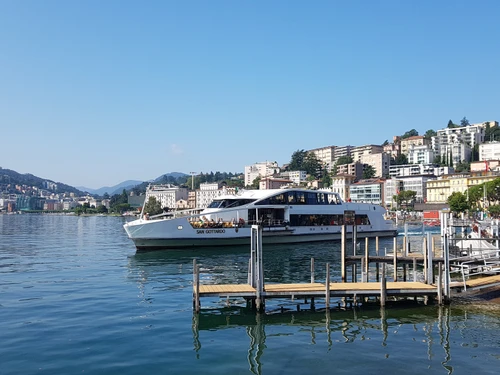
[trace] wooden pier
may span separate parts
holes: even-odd
[[[311,283],[264,284],[263,279],[261,230],[260,226],[253,226],[248,280],[248,284],[234,284],[200,285],[199,268],[195,259],[193,265],[193,308],[199,313],[201,306],[200,297],[243,298],[252,304],[257,311],[264,311],[266,299],[292,299],[299,298],[310,301],[312,309],[319,298],[324,300],[325,308],[329,308],[331,298],[336,297],[353,301],[374,297],[379,301],[381,306],[385,306],[388,297],[421,297],[426,301],[431,298],[436,297],[442,304],[442,277],[438,279],[438,285],[434,285],[416,281],[414,276],[412,281],[401,281],[397,281],[397,276],[394,277],[394,281],[387,282],[385,271],[387,262],[398,262],[396,247],[394,249],[396,256],[377,257],[377,278],[377,282],[369,282],[366,276],[362,282],[356,282],[354,276],[352,282],[331,282],[330,277],[330,264],[326,263],[326,278],[324,282],[316,282],[314,275],[314,259],[311,259]],[[345,280],[347,264],[360,260],[363,264],[366,257],[345,257],[346,241],[343,235],[342,241],[342,268],[342,279]],[[416,270],[415,257],[410,257],[404,261],[414,263],[414,270]],[[439,264],[439,259],[430,259],[434,263]]]
[[[258,226],[252,226],[252,232],[248,278],[247,284],[200,285],[199,267],[194,259],[193,268],[193,308],[199,313],[201,306],[200,297],[243,298],[258,311],[264,311],[266,299],[302,299],[314,309],[315,303],[321,299],[326,309],[330,308],[331,297],[340,298],[344,304],[348,301],[354,304],[362,300],[373,299],[385,307],[388,298],[403,299],[408,297],[419,298],[426,302],[435,298],[439,304],[450,303],[451,292],[460,292],[500,286],[500,262],[499,257],[500,249],[492,250],[496,255],[495,259],[491,258],[491,249],[483,253],[475,249],[461,249],[458,256],[450,259],[450,247],[457,248],[458,239],[454,239],[449,229],[441,230],[441,243],[439,249],[435,243],[436,238],[429,234],[422,236],[422,249],[418,252],[410,252],[410,241],[405,234],[401,247],[394,236],[392,252],[380,254],[378,238],[375,238],[376,255],[369,255],[368,237],[365,239],[364,254],[357,249],[356,226],[353,224],[352,253],[347,255],[347,225],[342,225],[341,246],[340,275],[340,282],[332,282],[330,275],[330,264],[326,263],[326,278],[320,282],[315,280],[314,259],[311,259],[311,283],[264,284],[264,273],[262,259],[262,229]],[[452,227],[448,225],[449,213],[441,212],[441,221],[446,229]],[[452,281],[451,276],[453,272],[459,275],[461,281]],[[392,275],[386,274],[386,265],[391,266]],[[423,281],[417,280],[417,271]],[[469,236],[467,241],[472,241]],[[466,250],[467,255],[462,254]]]

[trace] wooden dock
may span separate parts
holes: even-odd
[[[265,298],[290,298],[303,297],[307,298],[320,297],[325,297],[327,292],[327,288],[325,283],[292,283],[290,284],[266,284],[262,292],[261,296]],[[215,297],[226,298],[241,297],[251,299],[256,299],[257,289],[248,284],[226,284],[222,285],[199,285],[199,297]],[[381,290],[381,284],[373,282],[347,283],[331,283],[329,285],[329,294],[331,297],[380,296]],[[386,295],[390,296],[437,295],[437,287],[419,282],[386,282]]]
[[[467,277],[462,269],[462,283],[450,282],[450,265],[457,269],[457,264],[462,266],[467,263],[468,258],[461,257],[459,262],[450,264],[448,239],[445,235],[441,251],[436,251],[434,238],[429,233],[423,239],[422,253],[409,253],[409,241],[404,236],[402,248],[398,248],[396,238],[394,238],[392,253],[379,254],[378,238],[375,239],[376,255],[368,253],[368,238],[365,239],[364,254],[358,254],[355,227],[353,227],[352,255],[347,255],[347,242],[345,224],[342,229],[341,245],[340,282],[332,282],[330,276],[330,264],[326,263],[326,277],[320,282],[315,281],[314,259],[311,259],[311,283],[264,284],[264,273],[262,261],[262,230],[258,225],[252,228],[248,283],[244,284],[200,285],[199,267],[194,259],[193,270],[193,308],[199,313],[201,306],[200,297],[231,298],[243,298],[258,311],[264,311],[266,299],[299,299],[309,300],[313,309],[316,300],[324,300],[325,309],[329,309],[331,297],[340,298],[343,304],[349,301],[355,304],[363,299],[369,298],[379,302],[381,306],[385,306],[388,297],[399,300],[408,297],[422,300],[426,303],[434,298],[439,304],[450,303],[451,288],[465,291],[500,286],[500,275],[477,277]],[[495,270],[500,271],[486,262],[479,265],[488,272]],[[422,270],[423,282],[417,281],[417,269]],[[376,265],[374,274],[369,271],[369,263]],[[386,275],[386,265],[390,266],[392,275]],[[351,282],[347,282],[350,268]],[[403,282],[397,279],[402,276]],[[370,277],[375,280],[368,282]],[[386,281],[389,277],[393,281]]]

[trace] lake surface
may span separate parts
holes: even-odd
[[[268,314],[258,315],[245,308],[243,301],[232,301],[228,308],[225,300],[201,299],[203,311],[196,316],[192,310],[192,263],[195,256],[201,267],[202,283],[246,282],[249,248],[203,249],[196,251],[160,251],[138,254],[122,228],[125,219],[116,217],[80,217],[57,215],[0,215],[0,374],[308,374],[312,373],[359,374],[497,374],[500,363],[500,311],[496,305],[456,304],[447,307],[419,306],[380,309],[364,307],[356,310],[339,311],[295,312],[292,301],[275,302],[292,310],[284,313],[273,313],[273,306],[268,306]],[[333,278],[339,277],[339,243],[328,243],[270,247],[264,249],[264,269],[267,282],[308,282],[310,278],[310,257],[315,258],[317,280],[324,279],[326,261],[332,264]],[[389,248],[393,245],[390,240],[380,244]]]

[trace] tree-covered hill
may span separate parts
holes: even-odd
[[[33,186],[37,188],[51,191],[55,193],[74,193],[77,195],[85,195],[85,193],[73,187],[63,183],[35,176],[29,173],[21,174],[15,171],[8,169],[0,168],[0,191],[11,193],[16,193],[15,185],[23,185],[31,187]]]

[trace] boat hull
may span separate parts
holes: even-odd
[[[144,251],[168,249],[177,249],[201,247],[243,246],[250,246],[250,236],[242,236],[235,237],[215,238],[138,238],[132,239],[138,251]],[[325,241],[339,241],[341,238],[341,233],[294,234],[293,231],[271,231],[269,232],[263,231],[262,241],[264,245],[275,244],[284,244],[314,242]],[[357,233],[357,238],[394,237],[397,235],[397,231],[366,231]],[[352,233],[347,233],[347,239],[352,238]]]

